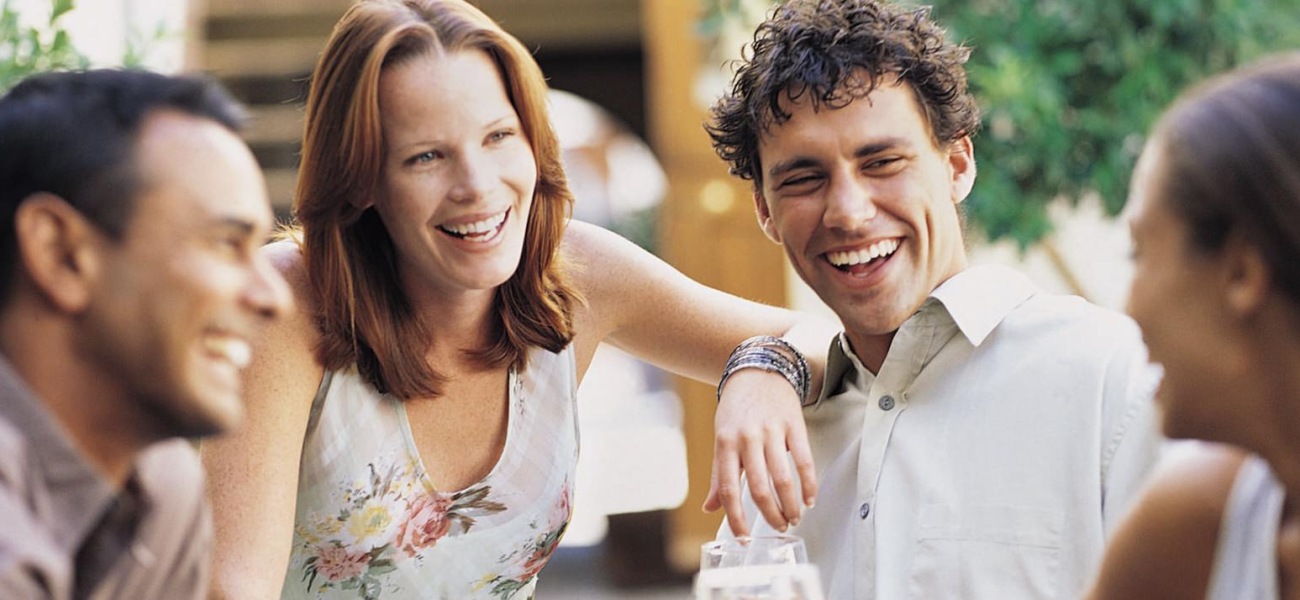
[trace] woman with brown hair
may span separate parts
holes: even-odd
[[[571,201],[548,116],[545,80],[526,49],[479,11],[460,0],[366,0],[354,5],[337,25],[311,79],[295,211],[302,230],[266,250],[293,285],[301,314],[278,326],[259,345],[248,373],[246,428],[203,448],[215,510],[218,594],[233,598],[527,597],[568,523],[578,444],[573,400],[597,345],[606,341],[682,375],[715,382],[745,368],[728,386],[719,417],[714,494],[742,469],[771,499],[768,520],[795,520],[815,488],[799,407],[818,382],[782,335],[796,323],[795,315],[704,288],[618,236],[568,219]],[[795,482],[784,453],[791,451],[803,486]]]
[[[1091,598],[1205,598],[1220,600],[1300,598],[1300,368],[1300,140],[1300,53],[1220,76],[1186,95],[1160,120],[1139,163],[1130,196],[1136,269],[1127,308],[1141,328],[1153,361],[1163,364],[1164,378],[1157,393],[1165,432],[1172,438],[1192,438],[1214,443],[1188,445],[1154,475],[1144,495],[1112,540]]]

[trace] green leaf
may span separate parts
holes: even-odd
[[[980,173],[966,208],[970,226],[991,240],[1011,239],[1026,248],[1051,231],[1046,206],[1061,196],[1073,200],[1090,191],[1098,193],[1109,213],[1117,214],[1126,202],[1128,181],[1144,136],[1162,110],[1184,89],[1207,76],[1254,59],[1266,53],[1300,47],[1300,13],[1293,0],[1115,0],[1084,3],[1071,0],[925,0],[934,6],[934,16],[953,36],[974,48],[967,67],[970,86],[985,113],[984,131],[974,142]]]
[[[23,78],[38,72],[84,68],[90,63],[84,56],[77,51],[69,35],[58,22],[61,16],[71,10],[74,4],[71,0],[51,0],[51,16],[46,27],[29,27],[21,24],[17,10],[9,0],[4,0],[0,7],[0,94]]]
[[[75,8],[75,0],[53,0],[53,5],[50,20],[51,26],[62,16]]]
[[[382,591],[380,583],[376,580],[368,575],[362,579],[362,591],[364,600],[378,600]]]

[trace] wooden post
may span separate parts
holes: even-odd
[[[662,213],[660,249],[664,258],[689,276],[705,284],[750,299],[785,306],[785,272],[780,248],[763,237],[754,216],[750,183],[729,176],[726,165],[717,157],[703,128],[708,108],[694,98],[693,90],[701,70],[716,71],[720,66],[706,64],[704,42],[696,31],[700,8],[696,0],[644,0],[641,5],[646,63],[647,118],[650,141],[662,163],[671,185]],[[708,386],[679,379],[676,386],[683,402],[690,487],[685,503],[673,512],[668,533],[668,559],[675,567],[690,571],[698,566],[700,543],[714,538],[722,519],[721,513],[705,514],[700,509],[709,487],[713,449],[714,390]]]

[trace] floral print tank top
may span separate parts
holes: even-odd
[[[524,372],[510,371],[508,434],[500,459],[484,479],[460,491],[435,490],[420,461],[402,402],[362,381],[355,367],[326,374],[314,403],[302,455],[292,555],[281,598],[288,599],[312,598],[385,599],[444,598],[531,599],[539,571],[555,549],[569,521],[571,493],[577,459],[576,370],[571,346],[557,354],[541,349],[531,349]]]

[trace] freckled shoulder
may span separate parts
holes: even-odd
[[[316,302],[311,290],[307,275],[304,257],[298,243],[292,240],[277,240],[266,245],[259,250],[272,266],[288,282],[294,301],[294,309],[282,322],[280,326],[274,327],[284,332],[287,327],[297,335],[309,335],[313,342],[317,333],[310,316],[316,313]]]
[[[571,280],[591,303],[598,305],[602,303],[601,299],[624,293],[628,283],[640,283],[638,276],[648,276],[656,274],[668,266],[622,236],[598,226],[574,220],[569,223],[560,250]]]
[[[602,229],[580,221],[571,221],[564,234],[560,248],[560,254],[569,277],[583,292],[590,283],[593,269],[599,265],[594,262],[598,257],[600,244],[596,239],[602,233],[606,233]]]
[[[575,340],[580,379],[600,343],[608,333],[608,325],[602,319],[599,310],[606,302],[601,290],[602,284],[600,254],[601,234],[612,235],[598,227],[578,221],[571,221],[565,232],[559,251],[566,278],[584,298],[584,303],[574,307]]]

